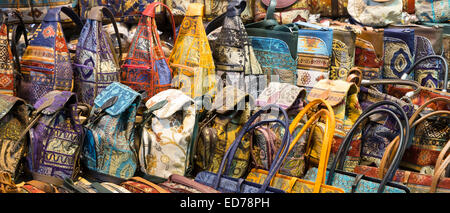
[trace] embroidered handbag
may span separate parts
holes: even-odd
[[[159,2],[155,2],[148,5],[144,11],[140,20],[129,49],[128,54],[122,66],[121,77],[121,83],[122,83],[137,91],[145,90],[148,98],[143,99],[143,101],[147,101],[151,97],[156,94],[167,89],[171,88],[172,74],[172,69],[169,65],[169,61],[164,55],[156,26],[155,13],[156,8],[160,5],[167,8],[167,6]],[[175,35],[175,26],[172,18],[173,35]]]
[[[139,158],[140,170],[144,173],[149,175],[167,179],[171,174],[186,175],[186,169],[190,163],[187,159],[190,159],[188,153],[192,153],[191,142],[196,119],[196,111],[194,101],[188,96],[184,94],[179,90],[169,89],[159,93],[152,97],[145,103],[148,110],[143,117],[141,141],[139,151]],[[163,107],[158,106],[161,101],[167,103]],[[155,107],[160,109],[154,109]]]
[[[209,23],[206,29],[206,34],[209,34],[217,28],[221,27],[216,40],[210,40],[210,42],[216,69],[216,75],[223,81],[217,86],[222,87],[229,85],[232,85],[246,91],[255,97],[266,87],[266,83],[264,80],[262,85],[257,85],[261,82],[259,78],[263,76],[263,71],[256,57],[250,42],[240,15],[246,6],[246,1],[239,0],[229,2],[227,12],[218,17]]]
[[[348,0],[310,0],[309,5],[311,14],[319,14],[324,17],[338,18],[341,17],[349,17],[347,9],[348,5]]]
[[[363,79],[381,79],[381,71],[383,67],[384,47],[383,39],[384,37],[384,29],[370,29],[364,28],[359,35],[358,33],[355,42],[355,67],[361,70],[363,74]]]
[[[306,150],[308,145],[306,141],[300,139],[311,126],[313,122],[324,116],[326,121],[326,129],[324,133],[324,139],[322,143],[320,160],[319,165],[319,171],[321,171],[316,180],[307,181],[300,178],[303,177],[304,171],[300,173],[284,175],[277,173],[271,182],[270,186],[280,189],[289,193],[343,193],[343,190],[335,187],[324,184],[325,180],[324,176],[326,169],[334,130],[335,120],[334,114],[331,106],[325,101],[321,99],[316,99],[308,104],[295,118],[289,127],[289,131],[292,132],[307,113],[312,111],[312,108],[321,104],[325,105],[327,109],[320,110],[308,119],[305,125],[302,126],[300,131],[294,138],[289,147],[287,158],[279,158],[284,162],[283,167],[294,162],[304,164],[301,168],[305,171],[307,163],[305,157]],[[263,169],[259,169],[253,168],[245,180],[257,183],[261,183],[266,179],[268,172]],[[299,146],[296,145],[301,141]]]
[[[25,130],[29,121],[29,117],[30,111],[26,104],[22,99],[12,96],[0,94],[0,155],[3,156],[0,160],[0,172],[9,174],[13,181],[16,180],[22,171],[23,167],[22,162],[27,150],[26,151],[27,143],[27,138],[21,138],[21,135]]]
[[[55,90],[48,93],[39,99],[33,106],[34,108],[32,120],[20,137],[23,138],[28,131],[31,139],[27,156],[28,168],[31,172],[34,179],[40,181],[57,185],[62,185],[65,178],[74,179],[80,174],[80,156],[84,132],[77,113],[76,114],[77,104],[77,99],[74,93],[67,91],[59,91]]]
[[[213,173],[217,173],[225,153],[236,139],[243,126],[250,116],[253,103],[254,105],[253,97],[238,88],[231,86],[227,86],[216,95],[210,112],[199,125],[198,132],[199,136],[195,146],[195,174],[204,171],[208,171]],[[237,151],[233,159],[233,165],[236,165],[226,175],[236,178],[240,177],[245,174],[249,165],[250,155],[250,147],[251,135],[247,135],[241,139],[242,143],[238,146]]]
[[[63,30],[60,21],[60,12],[67,14],[77,25],[78,29],[81,30],[83,25],[74,11],[67,7],[59,7],[49,9],[48,13],[33,35],[27,48],[21,60],[21,70],[22,78],[18,88],[18,95],[28,103],[33,104],[47,93],[53,90],[72,91],[73,87],[73,72],[67,44],[63,34]]]
[[[333,44],[333,29],[328,28],[303,22],[297,22],[294,24],[310,29],[299,29],[298,32],[297,61],[297,85],[306,88],[308,94],[314,86],[322,79],[330,79],[329,73]]]
[[[316,99],[322,99],[328,102],[332,107],[336,118],[336,129],[334,133],[333,141],[330,156],[330,161],[331,163],[337,153],[339,146],[348,132],[354,124],[362,112],[358,99],[358,89],[356,84],[340,80],[335,80],[323,79],[318,82],[307,96],[307,101],[311,102]],[[360,159],[360,152],[361,146],[360,141],[360,133],[357,133],[352,143],[350,151],[346,157],[345,164],[345,171],[351,171],[358,163]],[[314,133],[315,131],[324,131],[320,126],[313,131],[314,136],[312,136],[313,144],[312,151],[309,160],[315,164],[319,161],[320,145],[323,138],[320,136],[324,133]]]
[[[348,4],[347,8],[348,12],[352,19],[361,24],[366,26],[383,27],[392,24],[400,24],[402,15],[403,5],[402,0],[348,0]]]
[[[102,23],[103,15],[109,17],[114,26],[116,34],[119,39],[118,30],[113,16],[110,10],[105,7],[95,7],[90,10],[89,16],[81,32],[81,34],[78,40],[74,62],[75,69],[74,82],[75,80],[74,90],[77,93],[80,103],[86,103],[93,107],[95,97],[106,87],[111,83],[120,81],[120,74],[119,59],[112,45],[110,36],[103,30]],[[121,45],[120,38],[118,41],[120,47]],[[121,55],[121,48],[119,48],[120,54]]]
[[[346,80],[348,76],[349,71],[354,67],[355,63],[355,47],[357,31],[351,28],[351,27],[331,26],[333,33],[333,38],[331,59],[329,79],[335,80],[339,79],[342,80]]]
[[[27,33],[21,15],[16,11],[7,13],[0,11],[0,77],[0,94],[12,95],[16,95],[17,91],[17,85],[19,80],[20,74],[18,71],[20,71],[20,60],[17,45],[19,39],[22,34],[24,38],[25,45],[28,45]],[[9,29],[12,24],[13,35],[10,43],[9,39]],[[19,22],[18,24],[14,24],[14,18],[18,18]]]
[[[394,112],[389,109],[377,109],[375,108],[387,104],[393,106],[401,112],[401,117],[403,120],[407,119],[406,114],[401,107],[394,103],[387,101],[383,101],[375,104],[362,113],[344,139],[339,148],[338,153],[326,175],[326,184],[334,186],[342,189],[347,193],[408,193],[409,189],[403,185],[392,182],[392,177],[399,165],[400,160],[405,150],[406,144],[406,140],[409,134],[409,126],[407,122],[402,122],[395,112]],[[346,154],[350,148],[351,141],[356,132],[357,129],[362,122],[370,116],[380,113],[387,113],[395,118],[396,122],[400,127],[400,149],[398,149],[395,155],[395,159],[390,166],[388,171],[382,180],[359,175],[353,172],[347,172],[343,171],[343,165]],[[317,172],[315,167],[307,172],[305,179],[314,179]]]
[[[304,22],[308,21],[310,14],[310,9],[308,0],[256,0],[254,6],[254,22],[260,21],[266,18],[266,15],[269,9],[271,1],[275,1],[276,5],[274,13],[274,17],[278,23],[283,24],[290,24],[298,21],[302,21]]]
[[[291,136],[288,130],[287,122],[276,119],[271,119],[257,122],[255,125],[254,122],[261,114],[273,108],[281,111],[286,119],[287,115],[283,109],[276,105],[271,104],[267,105],[250,117],[248,121],[244,125],[239,132],[239,134],[227,150],[220,164],[220,166],[217,172],[202,171],[195,176],[195,181],[213,188],[223,193],[285,193],[282,190],[270,187],[269,184],[281,165],[281,159],[284,159],[287,153],[287,149],[290,144]],[[234,178],[229,176],[230,170],[231,168],[233,170],[237,166],[233,159],[235,154],[242,142],[244,135],[250,133],[255,127],[274,122],[276,122],[283,126],[284,130],[283,138],[281,144],[282,149],[279,149],[273,163],[263,184],[259,184],[248,181],[242,176]]]
[[[407,70],[412,66],[414,62],[415,46],[415,35],[413,29],[388,29],[390,28],[384,30],[384,62],[382,74],[382,78],[400,78],[404,73]]]
[[[173,73],[173,86],[178,89],[180,89],[186,94],[190,96],[194,99],[203,95],[207,94],[213,97],[216,92],[216,84],[215,67],[209,43],[202,23],[203,11],[204,5],[197,3],[191,3],[189,6],[180,28],[179,33],[175,42],[174,47],[169,58],[169,65],[172,69]]]
[[[111,11],[117,22],[134,23],[138,23],[141,12],[144,11],[148,4],[154,2],[154,0],[129,0],[125,1],[103,0],[76,0],[79,1],[80,15],[81,19],[85,20],[89,18],[89,10],[97,6],[102,6],[106,7]]]
[[[134,137],[135,133],[134,124],[137,110],[142,99],[141,94],[122,84],[117,82],[113,82],[107,87],[95,98],[93,107],[85,125],[86,136],[84,140],[82,159],[86,174],[94,180],[111,182],[117,184],[133,176],[137,168],[138,161],[137,150]]]
[[[52,8],[59,7],[68,7],[72,9],[77,13],[77,6],[78,0],[55,0],[51,1],[43,0],[29,0],[31,1],[25,0],[2,0],[0,3],[0,10],[9,10],[14,9],[18,10],[22,17],[23,17],[23,21],[27,24],[38,24],[45,20],[46,15]],[[61,22],[70,22],[70,15],[61,15]]]
[[[416,0],[415,3],[415,13],[420,22],[435,22],[433,23],[442,22],[448,22],[450,19],[450,2],[442,0],[435,0],[431,1],[423,0]]]
[[[220,193],[220,191],[218,191],[208,186],[199,183],[187,177],[175,174],[172,174],[168,179],[167,181],[160,184],[159,185],[164,188],[173,193]]]

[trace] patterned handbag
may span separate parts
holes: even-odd
[[[258,122],[254,124],[257,118],[263,113],[273,108],[281,111],[286,119],[287,117],[286,112],[281,107],[271,104],[264,107],[249,118],[249,119],[240,130],[238,135],[224,155],[217,172],[202,171],[195,176],[195,181],[213,188],[223,193],[284,193],[284,191],[269,186],[270,183],[275,174],[281,166],[281,159],[286,158],[287,150],[290,144],[291,136],[288,130],[288,124],[284,121],[276,119],[271,119]],[[234,160],[234,156],[238,150],[238,148],[242,143],[243,136],[249,133],[255,128],[262,125],[276,122],[283,126],[284,130],[283,138],[281,144],[282,149],[279,149],[273,163],[263,184],[258,184],[245,180],[245,176],[232,177],[227,174],[230,174],[230,170],[234,170],[238,165]]]
[[[382,78],[399,78],[412,66],[414,62],[415,46],[415,38],[414,29],[388,29],[390,28],[384,30],[384,63],[382,73]]]
[[[129,0],[125,1],[103,0],[77,0],[79,5],[80,11],[80,18],[83,20],[89,19],[89,10],[93,8],[98,6],[102,6],[106,7],[111,11],[117,22],[134,23],[138,23],[141,12],[144,11],[148,4],[154,2],[154,0]]]
[[[76,11],[77,9],[78,0],[55,0],[51,1],[43,0],[0,0],[0,10],[4,10],[7,11],[13,9],[17,9],[23,18],[23,21],[27,24],[38,24],[45,20],[45,16],[52,8],[59,7],[67,7],[72,9]],[[70,15],[62,15],[60,20],[63,22],[70,22]]]
[[[450,19],[450,2],[443,0],[435,0],[431,1],[423,0],[416,0],[415,3],[415,13],[420,22],[448,22]]]
[[[394,103],[387,101],[383,101],[372,105],[365,111],[361,115],[357,120],[352,128],[348,133],[341,144],[336,158],[334,159],[330,168],[326,175],[326,184],[334,186],[342,189],[347,193],[408,193],[409,189],[403,185],[392,182],[392,177],[399,165],[400,160],[406,148],[406,140],[409,134],[409,126],[407,122],[402,122],[400,119],[407,120],[406,114],[401,107]],[[357,174],[353,172],[349,172],[343,171],[343,168],[346,154],[350,148],[351,141],[355,134],[360,124],[371,115],[375,115],[381,113],[386,113],[395,118],[397,124],[400,125],[400,141],[399,148],[396,152],[394,161],[389,167],[385,177],[381,179],[372,178]],[[305,176],[306,181],[307,180],[315,179],[317,170],[314,168],[309,170]],[[394,107],[401,112],[401,118],[393,111],[390,108],[386,109],[375,108],[387,104]]]
[[[333,30],[333,38],[331,59],[329,79],[334,80],[340,79],[341,80],[346,80],[348,76],[349,71],[354,67],[355,63],[355,47],[357,31],[350,27],[334,26],[330,26]]]
[[[144,114],[143,118],[141,140],[139,151],[139,158],[140,170],[147,175],[159,177],[166,179],[173,174],[186,175],[186,169],[190,163],[188,159],[190,160],[189,153],[192,153],[192,139],[196,118],[196,111],[194,101],[188,96],[184,94],[180,90],[168,89],[157,94],[150,98],[146,103],[147,110]],[[161,108],[160,102],[166,103]]]
[[[119,39],[117,26],[110,10],[105,7],[95,7],[90,10],[89,16],[81,32],[81,34],[78,40],[74,62],[75,70],[75,80],[74,90],[77,93],[80,103],[86,103],[93,107],[95,97],[106,87],[111,83],[120,81],[120,76],[119,59],[112,45],[110,36],[103,30],[102,23],[103,15],[109,17],[114,26],[116,34]],[[122,55],[121,48],[121,41],[118,39],[120,55]]]
[[[363,25],[370,26],[379,27],[383,27],[392,24],[400,24],[402,15],[403,7],[403,0],[348,0],[348,4],[347,9],[349,14],[354,21]]]
[[[60,12],[67,14],[77,25],[78,29],[81,30],[83,25],[74,11],[67,7],[58,7],[49,9],[48,13],[33,35],[21,61],[21,70],[22,78],[18,87],[18,95],[28,103],[33,104],[47,93],[53,90],[72,91],[73,85],[73,72],[67,44],[63,34],[63,30],[60,21]]]
[[[19,189],[13,180],[10,173],[6,172],[0,171],[0,193],[16,193],[20,190]]]
[[[136,177],[132,177],[125,181],[119,184],[121,186],[133,193],[169,193],[171,192],[167,190],[160,186],[145,179],[141,177],[135,176]]]
[[[289,127],[289,131],[292,132],[307,113],[311,111],[313,107],[323,104],[326,105],[326,109],[319,110],[319,111],[309,118],[305,125],[302,126],[300,131],[294,138],[289,147],[286,158],[280,158],[283,163],[283,167],[293,163],[299,165],[303,164],[302,169],[305,170],[306,168],[305,164],[307,164],[305,156],[307,145],[305,140],[300,140],[312,123],[324,116],[326,121],[326,130],[324,133],[324,139],[322,143],[320,160],[319,165],[319,171],[318,178],[314,180],[304,180],[300,178],[303,177],[304,171],[299,174],[281,174],[277,173],[269,185],[290,193],[343,193],[343,190],[329,185],[325,185],[325,175],[334,130],[335,120],[334,114],[331,106],[325,100],[317,99],[308,104],[295,118]],[[266,180],[268,174],[267,170],[253,168],[245,180],[257,183],[260,183]],[[301,141],[299,146],[295,146]]]
[[[84,139],[82,159],[86,175],[95,180],[111,182],[117,184],[133,176],[137,168],[138,161],[137,150],[135,143],[135,135],[134,124],[137,110],[141,101],[141,95],[127,86],[117,82],[113,82],[107,87],[95,98],[93,107],[85,125],[86,136]]]
[[[18,41],[21,35],[25,36],[24,37],[25,45],[28,45],[28,41],[27,36],[26,29],[20,14],[16,11],[5,13],[0,10],[0,77],[0,94],[12,95],[16,95],[17,91],[17,86],[20,75],[19,71],[20,69],[20,61],[17,46]],[[13,30],[13,38],[9,42],[9,28],[12,24]],[[14,24],[14,18],[18,17],[19,24]]]
[[[57,185],[62,185],[65,178],[74,179],[80,174],[80,156],[84,133],[83,129],[76,112],[77,106],[77,99],[74,93],[66,91],[59,91],[55,90],[48,93],[39,99],[34,105],[34,110],[32,120],[25,130],[21,135],[21,138],[25,136],[25,133],[29,132],[30,138],[29,150],[27,156],[28,168],[31,172],[34,179],[40,181]]]
[[[336,118],[336,128],[333,139],[329,163],[333,161],[337,153],[338,149],[344,138],[352,127],[362,112],[358,99],[358,89],[355,83],[348,82],[340,80],[333,80],[323,79],[318,82],[307,96],[307,101],[311,102],[316,99],[322,99],[328,102],[332,107]],[[359,163],[361,146],[360,133],[358,133],[352,142],[351,149],[346,158],[344,167],[346,171],[350,171]],[[319,125],[319,128],[315,128],[313,132],[314,136],[312,136],[313,144],[312,150],[310,156],[310,160],[313,164],[317,164],[319,160],[322,137],[323,133],[319,133],[325,129]]]
[[[217,94],[214,100],[211,111],[206,117],[203,122],[199,124],[199,137],[195,146],[195,173],[206,171],[217,173],[225,153],[237,137],[243,126],[250,116],[251,111],[251,107],[254,102],[253,97],[238,88],[231,86],[227,86]],[[233,157],[234,166],[230,173],[225,174],[229,176],[238,178],[245,174],[249,165],[250,153],[250,146],[251,136],[246,135],[242,140],[242,143],[238,146],[236,155]]]
[[[0,94],[0,99],[0,155],[3,156],[0,160],[0,171],[9,174],[13,181],[17,179],[23,167],[22,161],[27,151],[26,149],[27,145],[27,138],[21,137],[27,126],[29,119],[30,110],[22,99],[12,96]]]
[[[210,40],[210,43],[216,69],[216,74],[223,82],[215,85],[221,88],[228,85],[232,85],[244,91],[246,91],[255,97],[267,86],[265,79],[261,80],[260,78],[263,77],[263,71],[255,55],[240,15],[246,6],[246,1],[242,0],[234,0],[229,3],[228,6],[227,12],[218,17],[209,23],[206,29],[206,34],[209,34],[221,26],[221,28],[215,40]],[[270,76],[266,76],[265,77],[270,78]]]
[[[199,183],[187,177],[175,174],[172,174],[168,179],[167,181],[159,184],[162,187],[173,193],[220,193],[220,191],[218,191],[208,186]]]
[[[348,17],[349,15],[347,10],[348,4],[348,0],[310,0],[309,5],[310,3],[310,9],[311,14],[319,14],[324,17],[333,17],[331,18]]]
[[[302,21],[304,22],[308,21],[310,13],[309,3],[308,0],[256,0],[254,7],[254,22],[260,21],[266,18],[266,15],[269,9],[271,1],[275,1],[276,5],[274,13],[274,17],[278,23],[283,24],[290,24],[298,21]]]
[[[160,5],[167,8],[167,6],[159,2],[155,2],[148,5],[144,11],[140,20],[129,49],[128,54],[122,66],[121,77],[121,83],[122,83],[137,91],[145,90],[148,96],[142,101],[146,101],[152,96],[171,87],[172,75],[173,68],[170,67],[168,59],[164,56],[159,36],[156,27],[155,12],[156,8]],[[175,35],[175,26],[172,18],[173,35]]]
[[[213,97],[216,92],[216,84],[215,67],[209,43],[202,23],[203,11],[204,5],[197,3],[191,3],[188,7],[185,18],[184,18],[172,51],[169,60],[169,65],[173,72],[173,85],[175,88],[180,89],[186,94],[190,96],[194,99],[203,95],[207,94]]]
[[[309,29],[298,29],[297,64],[297,85],[306,88],[308,94],[314,86],[322,79],[330,79],[329,72],[333,46],[333,30],[330,28],[323,27],[316,25],[303,22],[296,22],[295,24]]]
[[[355,42],[355,67],[361,70],[363,74],[363,79],[381,79],[381,71],[383,67],[384,47],[383,39],[384,37],[384,29],[371,29],[364,28],[359,35],[358,33]]]

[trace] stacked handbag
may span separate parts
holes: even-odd
[[[402,0],[361,0],[305,1],[280,0],[154,1],[141,0],[125,1],[43,1],[0,1],[0,156],[0,193],[425,193],[450,193],[450,101],[448,67],[450,56],[450,6],[448,1]]]

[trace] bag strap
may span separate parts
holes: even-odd
[[[84,24],[83,23],[77,14],[69,7],[63,6],[64,7],[60,7],[60,11],[67,15],[76,25],[79,33],[82,29]]]
[[[431,185],[430,189],[430,193],[435,193],[438,185],[439,180],[441,176],[445,171],[447,167],[450,163],[450,155],[446,157],[446,158],[439,168],[438,167],[433,176]],[[446,143],[449,144],[450,144],[450,141]]]
[[[119,49],[119,59],[122,55],[122,45],[119,32],[115,18],[111,10],[104,6],[96,6],[91,9],[89,13],[89,19],[93,19],[100,22],[103,20],[103,15],[107,17],[110,21],[112,24],[118,41]],[[102,13],[99,12],[101,11]]]
[[[20,76],[21,76],[20,67],[20,58],[18,52],[18,46],[17,44],[20,39],[21,35],[23,35],[26,47],[29,43],[27,35],[27,31],[23,20],[20,14],[17,10],[13,10],[12,13],[9,13],[8,18],[9,21],[14,14],[19,20],[19,24],[14,26],[13,28],[13,32],[11,42],[11,50],[14,56],[16,69],[16,73]]]
[[[172,24],[172,25],[174,40],[175,42],[176,40],[177,35],[176,34],[176,30],[174,18],[170,8],[166,5],[160,2],[154,2],[150,4],[146,7],[146,8],[142,13],[143,15],[148,16],[152,18],[155,18],[156,16],[156,7],[158,6],[162,6],[167,9],[168,13],[169,12]]]
[[[401,76],[401,80],[402,79],[406,80],[411,73],[415,68],[417,65],[423,62],[428,59],[430,59],[432,58],[441,60],[444,66],[443,65],[442,70],[444,73],[444,83],[442,91],[445,92],[447,92],[448,76],[448,66],[447,61],[443,56],[437,55],[430,55],[419,59]]]
[[[160,193],[170,193],[170,192],[159,186],[143,178],[135,176],[136,177],[131,177],[130,180],[143,183],[149,186],[150,186],[155,189]]]
[[[242,15],[241,14],[245,9],[247,5],[246,1],[244,0],[233,0],[228,4],[226,12],[215,18],[208,24],[205,30],[205,31],[207,35],[216,29],[222,26],[226,16],[231,17],[238,16]]]

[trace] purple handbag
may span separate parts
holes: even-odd
[[[77,99],[74,93],[66,91],[55,91],[50,92],[38,100],[34,105],[34,109],[32,121],[25,131],[29,130],[30,139],[29,152],[27,157],[28,167],[33,175],[33,179],[57,185],[62,185],[64,179],[69,178],[73,180],[77,175],[79,170],[79,159],[82,143],[83,130],[77,112]]]
[[[47,93],[54,90],[68,91],[72,91],[73,87],[73,72],[67,43],[63,33],[61,22],[60,11],[69,16],[76,24],[81,31],[83,25],[73,10],[67,7],[57,7],[49,9],[44,19],[31,38],[29,43],[21,60],[20,65],[22,77],[18,86],[18,91],[17,96],[23,99],[28,103],[35,104],[36,101]]]

